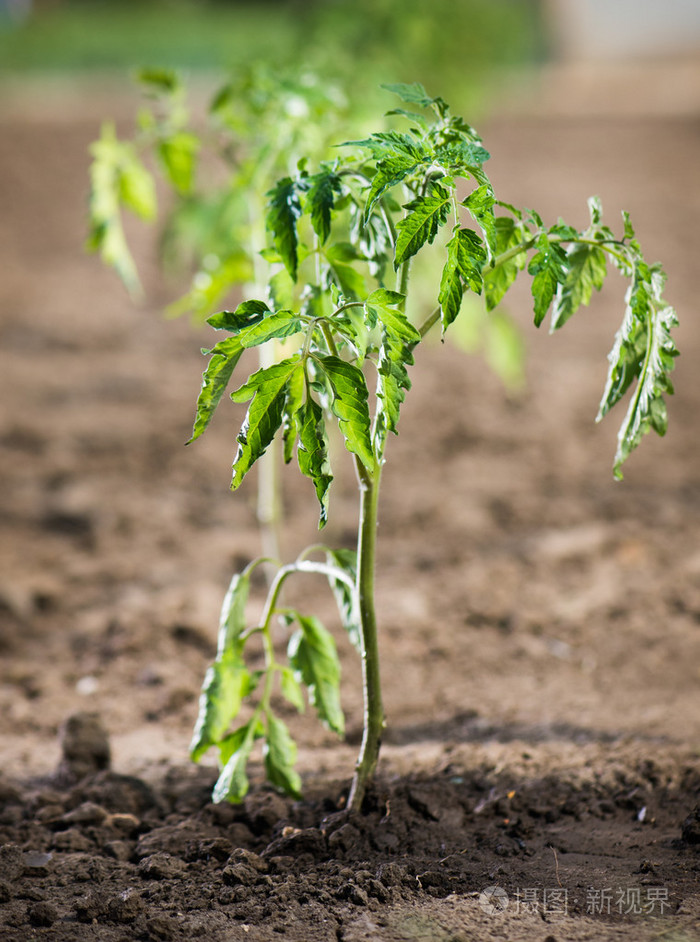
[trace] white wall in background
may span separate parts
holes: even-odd
[[[547,9],[552,25],[555,43],[555,53],[559,58],[584,60],[588,59],[607,60],[611,59],[700,54],[700,0],[546,0]]]

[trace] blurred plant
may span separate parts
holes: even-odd
[[[205,432],[245,350],[282,340],[292,345],[285,358],[255,372],[230,395],[235,402],[251,402],[238,435],[232,485],[235,490],[276,438],[281,438],[286,462],[296,456],[300,471],[311,479],[320,505],[320,527],[327,522],[332,474],[328,444],[329,428],[337,426],[354,461],[359,493],[357,552],[314,545],[276,572],[260,619],[248,619],[247,602],[254,562],[232,580],[221,614],[217,657],[206,674],[191,751],[197,760],[212,746],[219,750],[220,772],[213,799],[241,801],[249,786],[246,769],[256,741],[262,739],[265,770],[272,785],[298,796],[302,783],[295,769],[296,747],[275,706],[277,692],[300,712],[305,707],[304,687],[323,724],[341,735],[345,724],[340,702],[340,667],[333,638],[317,618],[280,603],[282,589],[290,575],[312,573],[325,575],[337,600],[341,621],[363,662],[364,736],[347,804],[358,811],[376,767],[384,724],[374,586],[379,489],[389,433],[396,433],[416,348],[439,324],[442,335],[470,311],[463,303],[464,294],[483,294],[488,311],[494,310],[519,276],[530,275],[536,327],[551,313],[551,329],[558,329],[603,286],[610,264],[629,280],[624,317],[610,353],[608,378],[599,409],[599,419],[631,392],[614,459],[614,476],[648,430],[665,434],[667,418],[664,396],[674,391],[669,377],[677,351],[670,332],[678,321],[663,297],[663,268],[646,262],[627,213],[619,236],[603,222],[600,201],[589,199],[590,222],[580,231],[561,221],[548,226],[534,210],[522,210],[497,198],[484,166],[489,156],[475,130],[419,84],[389,86],[405,104],[393,112],[407,121],[407,130],[383,130],[348,145],[350,152],[315,166],[305,160],[268,190],[267,217],[269,244],[262,255],[269,268],[267,299],[253,298],[207,319],[211,327],[229,334],[212,348],[198,401],[192,440]],[[433,266],[410,273],[415,259],[433,252],[439,259],[430,314],[418,318],[411,308]],[[271,631],[275,618],[291,629],[285,660],[278,655]],[[261,644],[264,668],[250,671],[244,653],[256,641]],[[253,704],[248,719],[231,732],[230,728],[248,697]],[[434,408],[449,409],[453,404],[442,400]]]
[[[131,294],[138,297],[143,291],[124,233],[122,209],[130,210],[143,219],[153,222],[157,213],[155,181],[143,158],[150,151],[168,184],[174,201],[167,212],[161,236],[161,257],[166,270],[194,270],[188,292],[167,309],[172,317],[188,312],[201,321],[233,294],[242,290],[260,297],[268,290],[276,304],[291,293],[291,282],[283,272],[267,286],[263,256],[266,242],[266,191],[279,174],[295,172],[299,156],[319,161],[326,154],[330,141],[351,123],[348,105],[341,91],[333,83],[321,84],[311,72],[295,78],[277,75],[260,64],[242,71],[218,89],[209,104],[207,129],[193,131],[183,83],[172,70],[144,69],[137,76],[149,102],[139,113],[136,133],[131,141],[118,140],[112,123],[103,125],[101,137],[92,147],[89,249],[99,252],[104,262],[115,268]],[[272,448],[259,468],[257,512],[265,555],[280,557],[281,499],[278,479],[279,457]],[[269,366],[280,354],[281,344],[260,349],[261,366]],[[198,164],[207,159],[206,173],[197,174]],[[198,176],[207,179],[203,189],[198,184]]]

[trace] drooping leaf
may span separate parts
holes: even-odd
[[[302,783],[299,775],[294,768],[297,756],[297,747],[290,735],[285,723],[268,711],[266,715],[266,722],[267,726],[263,748],[263,757],[267,778],[274,787],[295,798],[300,798]]]
[[[609,356],[610,368],[597,419],[601,419],[622,397],[635,379],[637,383],[618,435],[618,442],[613,471],[618,480],[622,478],[621,466],[651,428],[660,435],[665,435],[667,424],[667,413],[664,395],[674,393],[670,375],[678,352],[670,332],[678,323],[675,312],[662,298],[664,275],[659,271],[651,271],[647,265],[638,261],[635,266],[635,274],[627,296],[627,305],[624,319]]]
[[[496,220],[493,208],[496,201],[491,183],[487,183],[476,188],[462,203],[469,211],[482,230],[487,244],[492,255],[496,255],[497,247]]]
[[[236,402],[243,402],[253,398],[240,431],[237,437],[238,449],[233,465],[232,490],[237,489],[248,471],[269,445],[282,422],[287,385],[295,372],[304,368],[300,356],[296,355],[271,366],[259,370],[250,376],[245,384],[231,394],[231,398]]]
[[[461,307],[464,291],[468,288],[480,295],[483,286],[482,269],[487,257],[483,242],[472,229],[457,229],[446,246],[448,256],[442,273],[438,301],[441,307],[441,317],[443,333],[458,315]]]
[[[140,160],[131,144],[117,139],[113,124],[105,123],[102,127],[100,139],[91,145],[92,162],[90,168],[89,231],[86,245],[89,251],[98,251],[104,262],[115,269],[129,291],[136,295],[140,294],[141,288],[133,259],[127,245],[121,221],[121,209],[123,205],[145,220],[152,220],[156,213],[156,194],[152,177]]]
[[[376,431],[375,436],[378,454],[382,455],[388,430],[397,434],[400,409],[405,397],[405,392],[411,385],[407,369],[414,361],[412,351],[421,338],[419,331],[411,324],[402,309],[405,299],[402,294],[380,289],[368,296],[365,307],[369,315],[381,324],[382,330],[378,364]]]
[[[198,761],[210,747],[219,743],[229,726],[240,710],[241,702],[247,691],[249,679],[248,671],[238,652],[229,650],[217,658],[206,672],[199,701],[199,712],[190,747],[190,753],[193,760]]]
[[[515,254],[491,268],[485,267],[483,271],[484,291],[487,311],[492,311],[501,301],[516,279],[518,272],[524,268],[527,260],[526,253],[522,251]],[[495,219],[496,231],[496,258],[522,244],[523,236],[520,224],[514,219],[509,216],[500,216]]]
[[[269,201],[266,222],[267,228],[273,235],[274,244],[290,276],[296,282],[298,263],[298,245],[297,222],[302,212],[298,191],[297,183],[289,177],[285,177],[277,182],[274,188],[268,192]]]
[[[420,168],[425,162],[424,158],[417,158],[401,153],[397,153],[383,158],[377,162],[374,176],[368,193],[363,222],[367,224],[376,203],[386,191],[395,186]]]
[[[374,470],[374,459],[370,434],[370,417],[368,403],[368,391],[363,373],[359,368],[333,355],[313,357],[328,381],[332,392],[331,409],[336,416],[348,450],[356,455],[368,470]]]
[[[528,271],[533,277],[531,288],[534,301],[535,325],[539,327],[551,305],[558,286],[566,280],[566,254],[560,245],[549,240],[546,233],[542,233],[536,242],[538,250],[529,262]]]
[[[233,336],[220,342],[208,352],[211,356],[203,375],[202,385],[197,402],[195,418],[192,435],[187,444],[197,439],[207,428],[230,380],[232,374],[242,354],[243,350],[238,336]]]
[[[582,305],[589,305],[592,295],[593,289],[600,290],[606,278],[606,255],[601,247],[587,243],[574,243],[566,250],[566,280],[558,285],[554,301],[551,326],[552,331],[562,326],[576,311]]]
[[[331,227],[331,215],[335,204],[336,196],[342,193],[342,179],[334,169],[325,169],[311,177],[307,198],[307,206],[310,210],[312,226],[321,243],[325,243],[330,235]]]
[[[313,481],[320,507],[319,529],[326,525],[328,517],[329,489],[333,479],[328,456],[328,443],[326,434],[323,409],[309,396],[298,414],[298,423],[299,445],[297,451],[297,458],[301,472]]]
[[[407,215],[397,222],[397,234],[394,265],[397,269],[407,259],[415,255],[424,244],[433,242],[441,226],[446,222],[451,202],[451,195],[445,188],[435,186],[433,195],[419,197],[406,205]]]
[[[286,666],[281,669],[280,674],[281,692],[285,699],[301,713],[305,712],[305,704],[302,687],[296,678],[292,669]]]
[[[177,192],[183,195],[191,194],[194,180],[197,154],[200,148],[200,142],[198,136],[180,129],[159,142],[157,150],[158,156],[167,177]]]
[[[256,739],[260,736],[261,732],[258,721],[251,720],[228,738],[228,742],[222,743],[222,757],[223,767],[213,790],[212,799],[215,804],[225,800],[235,803],[241,802],[249,790],[249,782],[246,772],[247,765]]]
[[[287,384],[283,409],[282,428],[284,448],[283,455],[285,464],[289,464],[292,459],[294,451],[294,445],[297,440],[299,423],[305,388],[305,381],[303,369],[292,373]]]
[[[301,616],[297,611],[295,615],[300,627],[290,638],[288,649],[288,657],[298,679],[307,687],[311,704],[315,707],[322,722],[341,736],[344,731],[344,717],[340,704],[340,664],[333,638],[317,618]]]
[[[242,572],[234,574],[231,580],[222,604],[220,615],[217,642],[217,656],[222,657],[231,651],[240,652],[240,637],[246,629],[246,608],[250,587],[250,572],[248,568]]]

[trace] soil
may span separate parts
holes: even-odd
[[[399,438],[391,442],[381,512],[377,586],[388,728],[376,782],[360,816],[343,808],[362,720],[356,658],[339,635],[349,736],[340,744],[310,717],[285,716],[298,740],[305,799],[294,803],[264,786],[260,761],[253,762],[251,792],[242,806],[210,804],[214,759],[192,767],[186,758],[202,675],[214,652],[218,609],[231,572],[259,553],[251,483],[232,496],[227,485],[239,407],[228,405],[202,441],[184,449],[210,331],[160,317],[173,288],[156,275],[152,237],[134,227],[149,302],[135,309],[112,274],[82,253],[89,144],[104,114],[127,115],[130,103],[93,97],[5,106],[1,114],[0,447],[2,540],[0,578],[0,937],[11,942],[30,940],[376,940],[700,940],[700,547],[698,325],[695,313],[700,125],[697,117],[514,116],[490,120],[483,130],[502,197],[583,225],[588,194],[599,193],[613,223],[622,207],[631,212],[647,254],[665,260],[669,298],[679,311],[677,389],[666,441],[648,438],[618,484],[611,477],[616,420],[593,424],[609,347],[622,312],[624,286],[616,282],[555,337],[531,330],[525,290],[510,302],[528,341],[528,385],[520,395],[508,394],[479,359],[437,344],[420,351]],[[285,555],[317,539],[312,488],[291,468],[285,477]],[[338,471],[326,542],[350,546],[356,508],[350,467]],[[303,585],[299,602],[334,626],[328,591],[312,580]]]

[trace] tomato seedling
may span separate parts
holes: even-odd
[[[622,232],[617,235],[603,222],[600,201],[589,199],[590,221],[581,231],[561,221],[548,226],[534,210],[522,210],[498,198],[484,167],[489,155],[476,131],[419,84],[386,86],[403,101],[392,113],[406,128],[379,132],[339,147],[335,159],[313,167],[304,159],[268,191],[265,217],[268,244],[259,255],[269,268],[265,292],[208,318],[209,325],[227,335],[211,348],[198,400],[192,441],[205,432],[245,350],[285,341],[286,355],[258,369],[230,394],[234,402],[250,403],[237,439],[232,485],[234,491],[275,440],[281,440],[286,463],[296,457],[301,472],[311,480],[320,506],[320,528],[327,522],[333,476],[329,456],[329,430],[335,424],[354,462],[360,497],[356,550],[312,546],[275,573],[260,620],[248,621],[247,601],[256,560],[232,580],[222,608],[216,658],[205,676],[191,752],[196,761],[211,747],[218,749],[220,769],[213,800],[241,801],[249,787],[246,767],[259,739],[269,782],[293,796],[300,795],[301,781],[295,768],[296,745],[275,708],[279,695],[301,712],[307,697],[323,723],[341,736],[345,724],[340,702],[340,666],[333,637],[315,616],[281,604],[286,579],[311,572],[325,575],[336,598],[341,621],[361,659],[364,701],[363,737],[348,800],[349,807],[359,809],[376,767],[384,723],[374,591],[376,527],[381,476],[389,434],[397,434],[400,410],[410,386],[409,371],[417,347],[431,330],[447,331],[462,311],[465,292],[484,296],[486,311],[494,311],[518,277],[529,276],[537,327],[549,313],[552,331],[561,327],[602,285],[611,266],[628,280],[625,313],[609,356],[609,371],[598,414],[599,419],[628,394],[630,400],[618,436],[613,472],[620,479],[623,464],[648,430],[664,435],[668,421],[664,396],[674,391],[669,377],[677,351],[671,335],[677,316],[663,298],[664,271],[645,260],[627,212],[623,214]],[[434,309],[420,317],[409,277],[413,260],[424,253],[435,255]],[[277,618],[290,629],[286,657],[279,658],[271,632]],[[264,667],[252,671],[245,652],[256,641],[263,647]],[[244,722],[232,729],[245,701],[252,706]]]

